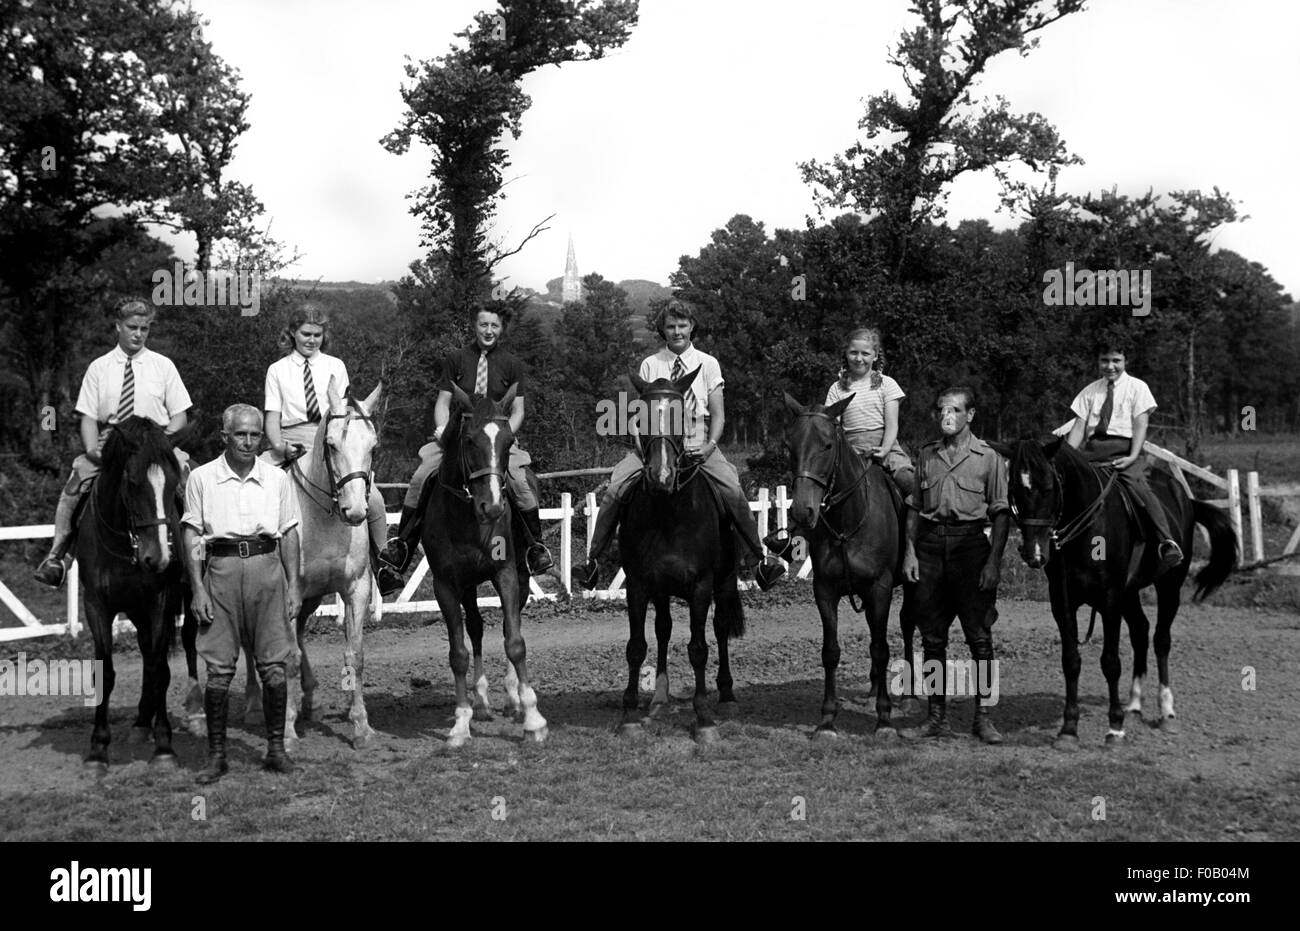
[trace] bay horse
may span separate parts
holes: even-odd
[[[1062,750],[1078,746],[1078,680],[1081,664],[1076,613],[1080,604],[1089,604],[1102,619],[1104,640],[1100,664],[1108,684],[1109,702],[1107,744],[1124,739],[1126,711],[1142,720],[1142,685],[1147,669],[1149,623],[1140,600],[1141,590],[1154,584],[1157,595],[1157,619],[1154,640],[1160,686],[1160,727],[1167,732],[1177,730],[1168,665],[1172,625],[1180,604],[1182,584],[1189,573],[1195,523],[1201,524],[1210,534],[1211,558],[1196,576],[1194,600],[1199,601],[1221,586],[1235,566],[1239,542],[1227,516],[1215,506],[1189,497],[1181,485],[1164,472],[1150,472],[1151,487],[1168,515],[1178,543],[1188,558],[1158,577],[1159,558],[1156,546],[1147,546],[1136,568],[1132,565],[1138,531],[1122,498],[1112,469],[1095,466],[1059,436],[1045,445],[1032,438],[1018,442],[1011,457],[1009,482],[1012,511],[1022,533],[1021,556],[1032,569],[1046,567],[1052,612],[1060,632],[1066,691],[1063,723],[1055,744]],[[1119,695],[1121,618],[1127,622],[1134,655],[1134,669],[1128,706],[1122,706]]]
[[[103,448],[101,469],[90,492],[76,539],[76,555],[83,586],[83,606],[99,666],[98,698],[89,754],[84,765],[102,775],[108,771],[110,734],[108,711],[115,680],[112,650],[114,617],[123,611],[135,626],[143,667],[141,695],[133,730],[139,736],[151,735],[155,744],[151,764],[176,765],[166,701],[170,679],[169,652],[175,641],[174,613],[167,613],[169,593],[175,593],[179,559],[174,547],[180,535],[177,489],[181,476],[172,446],[161,426],[146,418],[135,416],[115,425]]]
[[[548,725],[537,708],[537,698],[529,679],[521,613],[529,592],[522,522],[514,520],[506,486],[506,471],[513,438],[508,415],[519,386],[512,383],[499,403],[477,395],[472,398],[455,383],[451,389],[460,414],[451,418],[442,437],[445,453],[433,488],[427,490],[422,540],[438,603],[447,627],[450,665],[455,679],[456,707],[447,746],[461,748],[472,738],[470,720],[492,718],[482,658],[483,618],[476,602],[479,583],[491,581],[502,603],[504,648],[508,659],[505,687],[517,721],[521,716],[525,738],[539,744],[548,737]],[[463,643],[468,629],[474,657],[474,696],[471,702],[468,685],[469,655]],[[528,478],[536,493],[536,478],[530,474]]]
[[[299,584],[303,603],[293,625],[299,652],[298,663],[290,662],[288,671],[289,693],[285,728],[286,748],[292,750],[299,738],[295,728],[296,719],[311,720],[317,681],[308,659],[304,638],[306,623],[326,596],[337,593],[343,597],[344,654],[340,690],[353,693],[349,717],[353,727],[352,748],[361,750],[375,743],[375,733],[369,723],[363,695],[364,671],[363,630],[368,620],[381,618],[382,602],[370,568],[367,504],[372,481],[371,462],[379,438],[371,416],[382,394],[382,382],[362,401],[339,395],[332,376],[326,390],[328,410],[318,426],[312,449],[292,463],[288,470],[297,493],[301,512]],[[252,662],[248,662],[246,709],[252,709],[254,722],[261,707],[260,689],[256,688]],[[248,644],[244,645],[245,656],[252,654]]]
[[[814,575],[814,597],[823,627],[822,661],[825,679],[821,718],[813,737],[838,737],[835,722],[840,706],[835,682],[841,654],[838,636],[838,608],[841,597],[860,598],[870,632],[871,682],[876,699],[876,736],[897,736],[892,724],[892,703],[888,686],[889,649],[887,627],[893,587],[902,583],[902,532],[904,523],[889,485],[892,480],[875,460],[864,461],[849,443],[840,419],[854,395],[827,406],[803,405],[786,392],[785,403],[794,416],[785,434],[795,480],[790,529],[808,540]],[[911,669],[914,623],[906,600],[901,615],[905,659]]]
[[[689,607],[691,637],[687,651],[696,678],[693,698],[695,739],[703,743],[717,740],[717,728],[709,709],[705,677],[709,651],[704,632],[711,603],[714,607],[714,629],[719,655],[717,682],[720,712],[734,712],[736,706],[728,653],[728,639],[744,635],[744,614],[738,591],[734,536],[707,477],[685,452],[684,395],[699,371],[699,367],[675,380],[662,378],[649,383],[634,374],[630,377],[644,404],[650,434],[636,437],[644,466],[624,503],[619,535],[622,564],[625,571],[629,637],[626,653],[629,675],[623,699],[622,734],[630,736],[643,732],[639,708],[639,670],[648,650],[644,629],[648,604],[653,602],[658,650],[654,694],[648,714],[653,718],[669,704],[667,657],[672,627],[670,597],[684,598]]]

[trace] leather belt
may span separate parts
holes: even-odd
[[[982,534],[988,523],[983,519],[967,521],[937,522],[922,518],[918,529],[922,534],[927,533],[942,536],[962,536],[978,533]]]
[[[208,558],[219,557],[237,556],[242,559],[275,551],[278,546],[278,539],[269,537],[256,537],[237,540],[214,540],[207,543],[206,547]]]

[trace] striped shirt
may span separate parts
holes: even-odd
[[[186,484],[183,524],[197,530],[207,542],[262,535],[278,538],[300,523],[300,511],[297,497],[286,472],[260,459],[255,459],[251,471],[243,480],[232,470],[223,452],[219,458],[193,469]]]
[[[310,361],[313,385],[317,399],[317,406],[323,417],[328,411],[328,386],[331,376],[341,398],[350,384],[346,366],[340,358],[319,351],[308,360],[295,349],[269,366],[266,374],[264,411],[277,411],[281,413],[282,428],[307,422],[308,418],[303,369],[304,362]]]
[[[126,365],[129,360],[133,370],[134,414],[150,419],[165,428],[173,416],[190,409],[192,402],[173,362],[166,357],[144,347],[129,358],[119,345],[112,350],[95,359],[88,368],[82,381],[76,405],[76,412],[93,418],[102,424],[116,423]]]
[[[869,374],[864,379],[851,381],[847,390],[842,388],[838,380],[831,384],[826,396],[825,405],[828,406],[853,394],[853,398],[842,416],[842,423],[846,432],[881,430],[885,429],[885,406],[888,401],[900,400],[906,396],[898,384],[891,376],[882,375],[879,388],[871,388]]]

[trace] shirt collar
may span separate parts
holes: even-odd
[[[217,467],[217,480],[218,484],[228,481],[244,481],[251,480],[261,485],[265,485],[265,475],[263,471],[267,467],[260,457],[254,459],[253,466],[246,479],[241,480],[230,466],[224,449],[219,457],[219,463]]]
[[[669,347],[664,346],[662,351],[664,360],[671,366],[676,358],[680,358],[685,369],[688,371],[692,369],[696,363],[696,358],[699,352],[692,342],[685,351],[680,354],[674,353]]]
[[[135,362],[143,361],[146,355],[149,351],[148,347],[143,347],[133,356],[129,356],[121,349],[120,345],[115,345],[109,354],[115,364],[121,365],[128,361]]]
[[[476,339],[473,339],[467,348],[471,352],[477,357],[485,352]],[[500,346],[500,339],[486,350],[486,354],[490,356],[498,350]]]

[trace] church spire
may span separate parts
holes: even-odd
[[[562,288],[562,303],[568,303],[582,300],[582,287],[576,260],[572,234],[569,237],[566,264]]]

